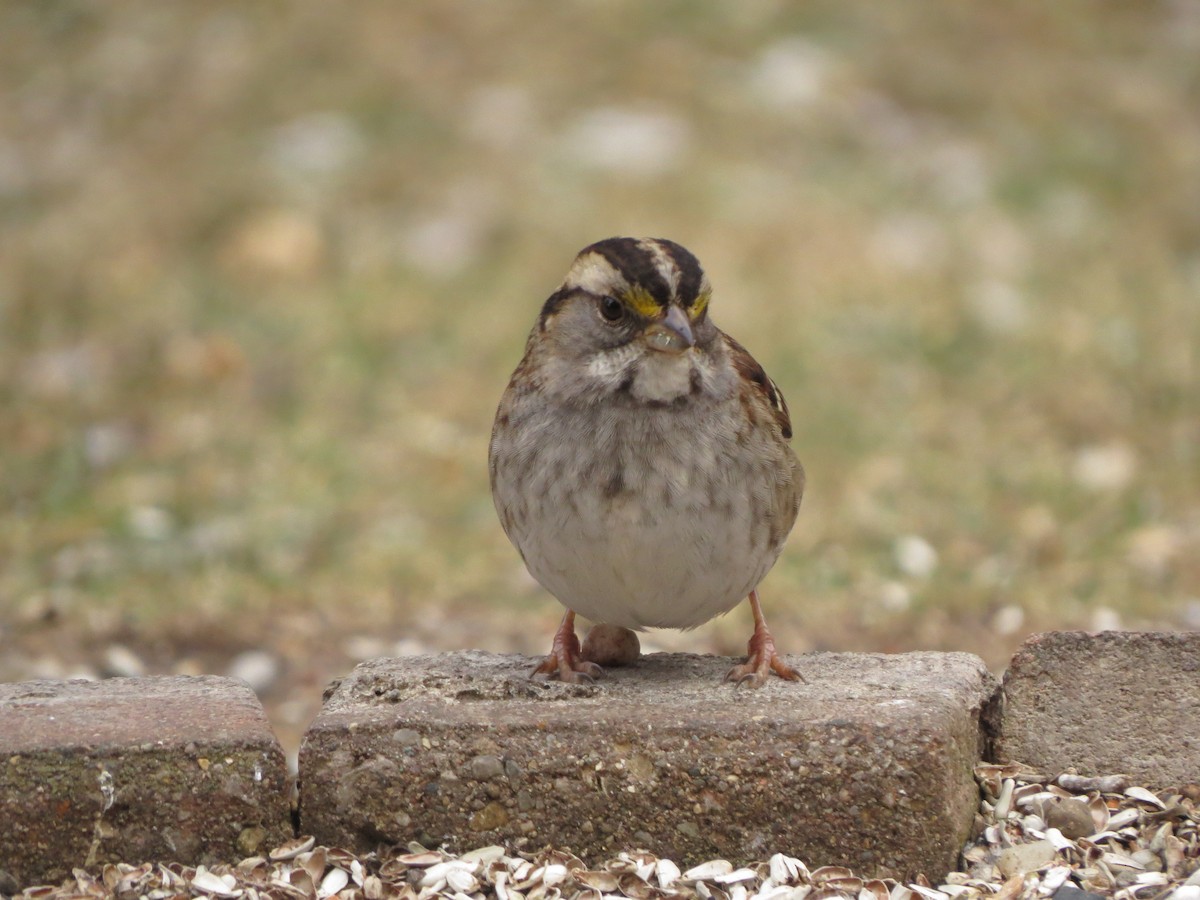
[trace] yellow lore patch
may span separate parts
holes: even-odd
[[[621,298],[631,310],[640,316],[647,319],[657,319],[663,314],[664,308],[647,290],[639,286],[634,286],[629,288],[621,294]],[[704,291],[698,295],[691,306],[687,308],[687,313],[690,320],[697,321],[705,314],[711,297],[711,291]]]
[[[622,296],[623,301],[638,315],[648,319],[658,318],[662,313],[664,309],[655,298],[646,290],[639,286],[631,286]]]

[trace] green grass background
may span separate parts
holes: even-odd
[[[163,671],[212,669],[239,648],[274,647],[307,692],[366,652],[395,646],[543,650],[560,610],[525,574],[496,522],[487,487],[486,448],[493,411],[536,313],[581,245],[615,233],[671,237],[697,253],[714,283],[713,317],[753,351],[787,395],[810,488],[787,551],[762,588],[767,615],[785,649],[967,649],[999,667],[1026,632],[1057,627],[1200,627],[1200,10],[1195,0],[1135,3],[571,2],[448,3],[6,3],[0,14],[0,643],[0,676],[27,677],[46,654],[83,661],[117,640]],[[749,631],[741,611],[689,635],[654,635],[655,645],[737,654]]]

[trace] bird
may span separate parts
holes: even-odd
[[[713,288],[694,254],[669,239],[612,237],[587,245],[577,254],[563,282],[543,303],[518,364],[499,402],[489,445],[490,486],[500,522],[533,578],[567,609],[546,657],[530,674],[573,683],[592,681],[605,673],[584,655],[574,626],[577,614],[596,623],[636,631],[652,628],[692,629],[748,601],[755,624],[744,661],[728,670],[726,680],[758,688],[773,674],[792,682],[803,678],[779,656],[759,602],[757,586],[776,562],[796,519],[805,487],[805,470],[789,445],[793,425],[780,389],[742,345],[716,326],[709,312]]]

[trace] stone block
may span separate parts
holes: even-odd
[[[260,702],[246,684],[231,678],[203,677],[120,678],[98,681],[0,683],[0,868],[21,885],[57,882],[75,867],[92,868],[105,862],[171,860],[192,864],[237,860],[291,838],[290,778],[282,750],[271,731]]]
[[[842,863],[864,873],[939,877],[951,868],[969,831],[979,798],[972,772],[981,748],[980,713],[995,687],[981,660],[971,654],[926,652],[899,655],[815,654],[790,659],[808,682],[771,681],[757,692],[721,681],[732,660],[683,654],[652,654],[590,686],[530,681],[530,658],[473,652],[364,662],[334,688],[305,737],[300,754],[300,828],[322,843],[359,849],[414,841],[461,851],[498,842],[526,850],[553,844],[597,864],[619,851],[642,847],[686,866],[719,856],[740,864],[785,851],[813,865]]]
[[[1158,789],[1175,789],[1200,780],[1200,633],[1108,632],[1050,632],[1031,636],[1016,652],[1003,679],[1002,700],[992,754],[998,761],[1019,761],[1051,776],[1073,766],[1082,775],[1125,774]]]

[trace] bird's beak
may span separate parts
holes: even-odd
[[[644,332],[646,343],[652,349],[663,352],[680,353],[694,346],[695,339],[685,313],[677,305],[671,305],[663,318],[647,327]]]

